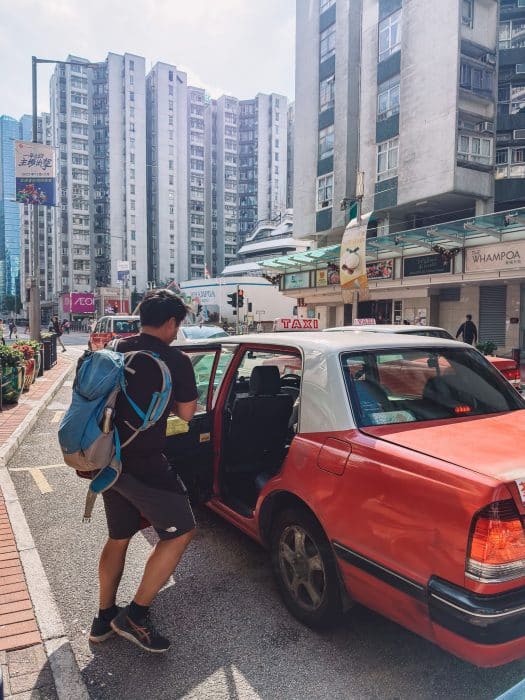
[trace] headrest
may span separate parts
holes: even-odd
[[[280,389],[280,376],[278,367],[274,365],[261,365],[253,368],[251,373],[249,389],[251,395],[275,395],[279,393]]]

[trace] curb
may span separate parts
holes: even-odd
[[[44,646],[47,654],[57,694],[59,700],[89,700],[89,694],[83,680],[67,636],[48,580],[16,492],[14,484],[6,467],[7,463],[14,454],[23,440],[62,385],[63,381],[74,367],[73,363],[56,379],[47,393],[32,409],[5,444],[0,449],[0,484],[25,575],[27,585]]]

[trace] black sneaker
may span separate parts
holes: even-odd
[[[89,636],[89,641],[96,643],[99,643],[105,641],[114,634],[113,630],[110,623],[112,621],[107,621],[95,615],[91,628]],[[117,611],[116,616],[123,608],[116,606]]]
[[[111,626],[114,632],[135,644],[145,651],[153,653],[163,653],[168,651],[171,645],[170,641],[157,632],[149,616],[144,619],[140,625],[136,624],[128,615],[129,609],[129,605],[121,610],[117,616],[111,622]]]

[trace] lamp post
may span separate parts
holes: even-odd
[[[40,272],[39,249],[39,204],[33,204],[33,227],[31,264],[32,274],[30,290],[29,313],[29,319],[31,338],[33,340],[40,340],[41,324],[40,293]],[[37,90],[37,64],[53,64],[82,66],[91,68],[99,66],[101,64],[76,61],[63,61],[52,59],[42,59],[32,55],[32,143],[38,143]]]

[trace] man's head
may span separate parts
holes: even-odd
[[[188,309],[178,296],[173,292],[167,289],[162,289],[149,291],[140,304],[139,309],[140,318],[142,329],[146,332],[156,336],[167,344],[171,343],[176,337],[179,326],[186,316]]]
[[[467,314],[466,317],[466,318],[468,321],[472,321],[472,316],[471,314]]]

